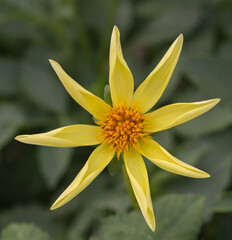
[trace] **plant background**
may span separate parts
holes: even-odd
[[[178,0],[149,1],[129,0],[92,0],[86,1],[64,0],[0,0],[0,202],[0,240],[116,240],[120,239],[171,240],[232,240],[232,177],[232,127],[232,0],[198,0],[194,1]],[[48,210],[52,203],[70,183],[84,164],[93,148],[87,147],[63,149],[27,145],[15,141],[14,136],[21,134],[42,132],[66,125],[80,123],[93,123],[91,116],[75,103],[65,90],[48,62],[49,58],[58,61],[70,75],[82,85],[100,97],[104,96],[104,88],[108,81],[108,63],[109,45],[112,29],[115,24],[119,27],[124,56],[134,75],[136,86],[141,83],[156,65],[170,45],[181,32],[185,38],[181,57],[167,89],[155,108],[174,102],[189,102],[218,97],[222,100],[214,109],[196,119],[175,128],[156,134],[154,138],[175,156],[210,173],[212,178],[198,180],[179,176],[163,171],[146,161],[149,173],[150,185],[157,224],[156,232],[152,233],[146,224],[139,210],[134,210],[127,192],[121,171],[112,177],[107,169],[84,191],[67,205],[55,211]]]

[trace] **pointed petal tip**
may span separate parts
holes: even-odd
[[[197,172],[199,173],[193,178],[210,178],[211,177],[209,173],[208,175],[208,173],[201,170],[198,170],[201,172]],[[188,177],[188,176],[187,175],[187,177]],[[192,176],[191,175],[191,177],[192,177]]]
[[[18,141],[19,137],[20,139],[20,134],[18,137],[17,135],[14,139]]]
[[[55,61],[51,59],[49,59],[49,61],[52,66],[52,67],[57,66],[59,66],[59,64]]]
[[[49,59],[47,60],[51,63],[49,64],[55,63],[55,61],[51,59]]]
[[[222,100],[219,98],[214,98],[216,99],[212,99],[215,103],[216,104],[220,102]]]
[[[116,40],[116,42],[118,42],[117,39],[121,38],[120,37],[120,32],[117,26],[115,25],[114,25],[112,33],[112,37],[113,35]]]
[[[26,135],[19,135],[14,138],[14,139],[18,141],[22,142],[23,140],[24,139],[28,136]]]
[[[184,38],[182,33],[177,37],[176,41],[180,42],[181,47],[183,44],[183,42]]]
[[[222,100],[220,98],[216,98],[214,99],[208,100],[209,104],[210,106],[211,104],[211,108],[212,108]]]
[[[55,204],[55,202],[50,208],[51,212],[52,211],[58,208]]]
[[[148,223],[147,221],[147,223],[150,229],[154,232],[155,232],[156,228],[156,224],[154,219],[152,220],[150,220],[152,221]]]
[[[64,205],[63,203],[62,205],[60,199],[59,201],[60,198],[60,197],[57,199],[56,200],[52,205],[50,208],[51,211],[52,209],[52,211],[57,209]]]
[[[113,30],[119,30],[117,26],[115,25],[114,24]]]
[[[184,38],[184,37],[182,33],[177,37],[180,38],[182,41]]]
[[[155,232],[156,226],[155,225],[150,227],[153,232]]]
[[[205,174],[204,178],[210,178],[211,176],[211,175],[205,172]]]

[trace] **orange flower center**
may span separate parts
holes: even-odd
[[[139,139],[143,138],[146,133],[144,132],[144,128],[143,124],[144,120],[144,116],[142,114],[138,109],[127,108],[124,104],[118,107],[113,107],[109,113],[105,121],[100,123],[102,130],[100,134],[104,141],[111,144],[111,149],[114,149],[117,153],[118,159],[122,151],[129,149],[129,147],[133,146],[137,143]]]

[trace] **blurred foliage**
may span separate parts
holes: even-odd
[[[88,1],[66,0],[0,0],[0,179],[0,240],[86,240],[113,239],[180,240],[232,240],[232,150],[231,146],[232,138],[232,67],[232,0],[198,0],[194,1],[176,0],[149,1],[129,0],[92,0]],[[58,61],[71,76],[89,90],[102,97],[108,80],[108,61],[109,43],[112,29],[115,24],[120,28],[124,55],[133,73],[136,87],[140,84],[156,65],[169,46],[181,32],[185,38],[181,57],[167,89],[155,108],[171,103],[197,101],[217,97],[221,98],[221,103],[208,113],[180,126],[154,135],[155,139],[177,157],[210,173],[211,179],[190,179],[172,174],[159,169],[147,161],[157,226],[156,232],[152,233],[147,226],[140,212],[133,210],[121,172],[117,172],[122,164],[109,166],[110,173],[105,171],[83,192],[67,205],[55,211],[48,210],[51,204],[68,185],[79,171],[93,149],[89,147],[70,149],[62,149],[24,145],[12,139],[18,134],[42,132],[70,124],[93,122],[92,117],[73,101],[62,86],[49,64],[48,58]]]

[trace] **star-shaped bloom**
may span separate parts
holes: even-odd
[[[88,125],[80,124],[63,127],[44,133],[29,135],[22,135],[15,137],[18,141],[30,144],[60,147],[71,147],[95,145],[99,145],[92,153],[82,169],[70,185],[59,197],[52,206],[51,209],[59,208],[71,200],[89,185],[103,170],[110,162],[116,153],[118,157],[122,155],[127,173],[136,198],[139,206],[146,221],[150,228],[155,231],[155,221],[150,193],[149,181],[145,164],[142,155],[153,163],[164,170],[188,177],[199,178],[206,178],[210,175],[177,159],[168,152],[148,135],[164,130],[168,129],[188,121],[208,111],[218,103],[221,99],[215,99],[197,102],[187,103],[176,103],[165,106],[153,111],[150,111],[160,98],[168,83],[178,60],[182,48],[183,38],[182,34],[176,39],[154,70],[150,74],[134,92],[134,82],[132,74],[123,56],[120,41],[120,34],[116,25],[113,30],[111,39],[109,63],[110,69],[109,78],[109,82],[112,101],[112,107],[103,100],[85,89],[75,81],[63,70],[59,64],[52,60],[49,61],[64,86],[73,99],[93,116],[96,120],[96,125]]]

